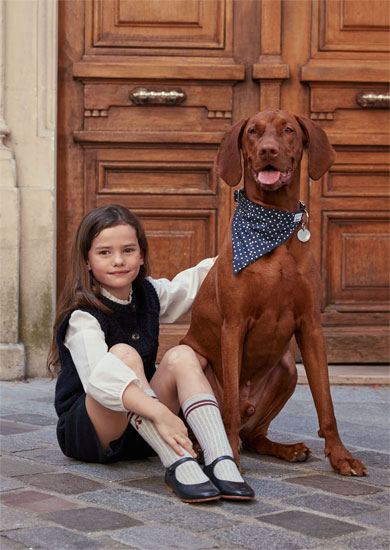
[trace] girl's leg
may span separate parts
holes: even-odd
[[[150,383],[151,388],[154,390],[159,400],[167,406],[174,412],[177,413],[184,401],[193,395],[200,394],[213,394],[212,389],[202,370],[208,365],[206,360],[195,353],[189,346],[183,345],[179,345],[169,350],[162,359],[157,370]]]
[[[174,490],[185,500],[198,501],[213,500],[220,497],[218,491],[203,472],[193,457],[192,454],[175,442],[168,444],[162,437],[153,421],[141,415],[130,412],[128,414],[112,411],[104,407],[89,395],[87,395],[87,410],[96,430],[103,447],[107,449],[109,442],[120,436],[126,428],[128,421],[139,434],[158,454],[166,469],[183,459],[183,462],[173,468],[170,479],[175,476]],[[132,403],[140,409],[140,402],[146,403],[145,414],[153,407],[148,404],[148,400],[157,399],[144,374],[142,360],[136,350],[125,344],[118,344],[109,350],[116,356],[137,375],[137,388],[132,381],[122,393],[122,402],[125,408],[131,410]],[[181,420],[177,417],[166,407],[159,404],[162,416],[168,413],[168,422],[174,426],[172,431],[176,431],[176,421],[179,430],[183,429],[186,438],[182,439],[184,446],[188,440],[188,446],[192,451],[192,446],[187,436],[185,427]],[[123,387],[123,370],[118,374],[120,383],[117,387]],[[174,447],[182,454],[176,454]],[[113,378],[116,373],[112,372]],[[145,393],[149,396],[147,399]]]
[[[126,414],[106,408],[97,401],[87,394],[85,402],[87,412],[96,432],[100,442],[104,450],[107,450],[110,442],[120,438],[126,429],[128,423]]]
[[[127,414],[123,412],[111,410],[103,406],[90,395],[86,394],[86,409],[97,434],[102,447],[107,450],[109,443],[121,437],[125,430],[128,424]],[[126,345],[119,344],[110,348],[110,352],[117,356],[121,361],[135,372],[140,383],[140,387],[145,390],[150,389],[150,387],[145,376],[141,359],[136,350]]]
[[[233,453],[226,435],[218,405],[210,385],[201,368],[206,366],[205,360],[200,359],[190,347],[181,345],[167,351],[151,381],[151,386],[160,400],[176,412],[180,404],[187,421],[194,433],[204,453],[205,466],[208,466],[221,457],[233,457]],[[245,483],[233,461],[226,458],[218,461],[213,467],[213,473],[221,480],[237,483],[241,485]],[[247,499],[252,492],[248,486],[249,492],[246,488]]]

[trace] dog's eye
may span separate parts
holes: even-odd
[[[257,134],[257,130],[254,128],[250,128],[252,129],[249,129],[248,133],[251,134]]]
[[[287,126],[284,131],[288,133],[290,133],[294,132],[294,129],[292,127],[288,126]]]

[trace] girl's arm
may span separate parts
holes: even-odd
[[[195,459],[197,456],[188,437],[188,432],[182,420],[176,415],[165,405],[156,399],[149,396],[134,384],[130,384],[124,393],[123,402],[126,408],[136,414],[152,420],[156,427],[159,433],[166,443],[168,443],[179,456],[183,456],[184,452],[180,446],[184,447]]]
[[[157,279],[147,278],[153,285],[158,295],[160,302],[160,322],[165,323],[173,323],[180,317],[189,312],[191,308],[196,295],[204,279],[217,258],[209,258],[202,261],[195,266],[185,270],[176,275],[171,281],[165,278]]]
[[[88,393],[88,386],[93,371],[95,371],[93,379],[94,393],[93,397],[102,405],[114,411],[126,411],[122,401],[123,392],[131,382],[138,384],[139,380],[135,372],[115,355],[109,352],[101,326],[94,316],[82,310],[77,310],[72,313],[64,340],[64,344],[68,349],[71,355],[85,392]]]

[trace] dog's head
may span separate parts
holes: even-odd
[[[272,111],[260,112],[248,119],[239,121],[225,134],[219,148],[216,165],[218,174],[229,186],[235,186],[240,182],[242,174],[241,151],[248,174],[258,186],[267,191],[275,191],[289,184],[299,166],[304,148],[307,147],[309,173],[310,177],[315,180],[319,179],[332,165],[336,156],[335,152],[330,144],[326,134],[318,124],[305,117],[295,115],[287,111]]]

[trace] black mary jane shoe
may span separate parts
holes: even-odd
[[[255,494],[252,488],[245,482],[240,482],[221,480],[214,475],[213,471],[216,464],[221,461],[227,459],[235,462],[233,458],[227,455],[225,456],[221,456],[217,458],[210,464],[202,469],[204,472],[219,490],[222,498],[244,500],[249,500],[254,498]]]
[[[172,490],[183,502],[194,503],[216,500],[220,498],[220,492],[211,481],[209,481],[197,484],[183,484],[178,481],[175,474],[176,468],[181,464],[187,461],[193,461],[197,462],[193,457],[183,457],[167,468],[165,474],[165,482],[170,490]]]

